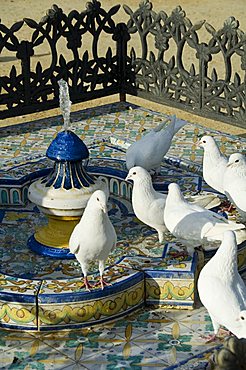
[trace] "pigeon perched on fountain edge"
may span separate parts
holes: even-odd
[[[237,247],[235,235],[234,231],[226,231],[223,236],[223,240],[215,255],[209,260],[200,273],[198,280],[198,290],[201,301],[208,311],[211,318],[214,330],[214,334],[211,339],[215,339],[221,325],[224,326],[231,332],[239,338],[246,338],[246,317],[245,313],[246,307],[246,286],[238,272],[237,259]]]
[[[204,149],[203,160],[203,177],[205,181],[210,187],[223,194],[224,194],[223,182],[223,178],[226,168],[228,160],[220,151],[213,137],[209,136],[204,136],[199,140],[198,145]]]
[[[244,221],[246,221],[246,158],[243,154],[235,153],[230,156],[226,169],[223,180],[223,186],[225,194],[231,202],[235,205],[237,209]]]
[[[71,253],[74,253],[76,258],[80,264],[84,277],[85,288],[89,291],[92,286],[89,284],[87,276],[89,264],[91,261],[98,260],[99,262],[100,281],[102,289],[109,284],[104,281],[103,274],[105,266],[105,262],[111,252],[116,247],[117,237],[114,228],[107,214],[107,195],[101,190],[96,190],[91,196],[89,200],[79,223],[75,227],[71,235],[69,242],[69,246]]]
[[[238,244],[241,244],[246,238],[246,232],[245,225],[233,222],[221,216],[216,213],[199,206],[191,203],[186,200],[180,190],[178,184],[170,183],[168,189],[169,189],[164,212],[164,222],[169,231],[178,239],[190,249],[194,250],[194,247],[202,246],[206,249],[210,249],[215,244],[223,239],[223,235],[226,230],[231,230],[235,231]]]
[[[139,140],[135,142],[127,149],[126,154],[126,166],[128,170],[135,166],[140,166],[144,168],[149,171],[154,170],[158,171],[161,165],[163,158],[170,148],[173,136],[187,123],[186,121],[179,119],[178,120],[174,114],[171,119],[171,123],[166,126],[167,120],[163,122],[155,128],[150,131],[146,134]]]

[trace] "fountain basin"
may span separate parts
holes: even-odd
[[[126,109],[130,104],[116,103],[96,110],[92,109],[73,113],[73,130],[90,143],[89,147],[91,155],[88,171],[92,175],[106,180],[110,191],[109,214],[118,235],[117,249],[108,258],[105,279],[113,284],[102,291],[97,285],[90,293],[85,291],[80,267],[76,260],[53,258],[39,255],[27,247],[27,240],[37,227],[45,226],[48,222],[39,209],[27,200],[28,187],[33,182],[49,175],[52,170],[53,161],[43,156],[55,135],[62,129],[58,116],[9,129],[3,129],[0,149],[4,164],[0,172],[0,223],[0,254],[1,258],[0,275],[0,325],[9,329],[42,331],[88,327],[122,317],[144,305],[152,305],[165,307],[193,309],[196,304],[196,278],[202,265],[210,258],[214,252],[197,255],[193,254],[185,259],[173,259],[174,252],[180,250],[174,238],[166,234],[166,244],[160,244],[155,232],[137,220],[131,206],[131,184],[125,182],[126,169],[124,161],[125,153],[117,137],[124,136],[123,144],[128,145],[127,138],[134,140],[143,128],[147,130],[155,127],[165,116],[136,106],[131,110]],[[155,179],[155,188],[159,191],[167,191],[168,182],[177,181],[183,190],[193,193],[201,189],[211,191],[201,179],[201,169],[202,151],[191,148],[197,137],[205,132],[203,127],[189,123],[174,138],[171,149],[164,161],[161,171],[161,176]],[[245,148],[245,140],[227,135],[220,132],[210,131],[212,135],[221,140],[229,150],[238,151],[237,146]],[[238,247],[239,272],[246,270],[246,247],[244,243]],[[89,279],[93,283],[98,281],[98,265],[91,264]]]
[[[98,286],[90,292],[85,292],[81,270],[74,260],[52,260],[48,257],[36,255],[33,251],[28,251],[17,245],[15,253],[10,252],[9,260],[20,253],[19,258],[23,255],[23,262],[18,265],[18,261],[11,266],[7,261],[1,269],[2,277],[2,282],[0,294],[2,313],[0,325],[10,328],[30,330],[47,330],[88,326],[111,320],[123,316],[145,304],[165,304],[180,307],[192,308],[194,304],[194,276],[196,260],[192,266],[193,255],[182,265],[171,258],[170,249],[158,243],[155,232],[139,222],[133,212],[130,201],[132,189],[132,184],[125,181],[127,172],[124,167],[124,161],[95,158],[91,162],[87,169],[90,175],[105,182],[108,186],[110,191],[110,209],[109,214],[117,230],[118,240],[115,256],[111,256],[106,271],[105,278],[113,284],[102,291]],[[20,205],[18,210],[12,211],[22,217],[20,222],[16,222],[16,226],[24,229],[18,232],[28,238],[36,222],[45,223],[37,207],[27,202],[26,206]],[[187,181],[194,190],[198,190],[199,184],[199,176],[195,174],[186,174],[186,180],[181,180],[180,170],[177,168],[176,181]],[[173,268],[179,276],[168,295],[164,294],[163,286],[171,280]],[[179,290],[178,286],[185,286],[187,281],[190,295],[175,297],[175,291]],[[148,301],[145,302],[147,270],[158,270],[158,278],[148,276]],[[155,184],[162,191],[167,190],[168,183],[163,181],[165,174]],[[96,282],[98,278],[97,265],[88,279]],[[135,256],[140,253],[146,258],[137,265]],[[12,217],[11,212],[6,210],[5,217],[6,223]],[[36,164],[32,162],[31,181],[38,176],[33,176]],[[40,177],[43,176],[40,159],[37,163]],[[158,294],[156,287],[156,280],[162,288]],[[170,271],[163,275],[162,270],[168,267]],[[182,274],[185,266],[185,280],[182,280]],[[26,211],[26,227],[23,219]],[[48,160],[43,159],[45,167]],[[147,268],[142,270],[141,263]],[[149,267],[145,266],[148,260]],[[27,186],[24,181],[23,187]]]
[[[126,176],[125,163],[121,160],[98,157],[92,159],[87,169],[90,175],[105,181],[110,191],[109,215],[116,229],[118,237],[117,248],[108,260],[104,278],[113,284],[102,291],[97,285],[91,292],[85,291],[81,270],[76,260],[55,259],[38,255],[26,247],[26,241],[37,225],[45,225],[46,221],[37,207],[28,202],[24,205],[11,203],[2,206],[2,218],[3,234],[1,234],[2,253],[0,303],[0,325],[9,329],[34,330],[44,331],[88,327],[122,317],[144,305],[152,305],[176,308],[193,309],[196,303],[196,278],[204,260],[208,256],[194,253],[185,258],[174,259],[173,255],[180,249],[174,239],[167,235],[165,245],[159,243],[155,232],[137,220],[131,206],[132,184],[123,180]],[[200,190],[201,182],[199,174],[183,170],[180,162],[175,166],[175,160],[162,166],[162,172],[154,184],[155,188],[163,192],[167,191],[168,183],[172,181],[178,182],[182,188],[194,192]],[[50,171],[47,167],[47,158],[33,162],[29,167],[22,163],[19,169],[18,188],[21,195],[27,185]],[[238,250],[240,271],[245,270],[246,245],[240,245]],[[94,283],[98,281],[97,265],[92,265],[89,280]],[[10,191],[18,185],[11,182]],[[0,184],[0,189],[7,186],[5,182]]]

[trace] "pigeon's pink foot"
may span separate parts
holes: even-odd
[[[188,252],[186,251],[178,251],[180,252],[176,251],[178,252],[171,253],[171,257],[176,259],[177,258],[184,257],[182,258],[187,258],[188,256]]]
[[[84,277],[84,282],[86,290],[89,292],[92,291],[89,289],[93,288],[93,285],[90,284],[87,277]]]
[[[206,339],[206,343],[210,343],[216,340],[217,340],[221,339],[217,336],[222,334],[225,335],[229,336],[234,335],[231,332],[222,328],[220,328],[217,334],[216,336],[216,334],[212,334],[205,336],[202,335],[201,338]]]
[[[107,282],[102,278],[104,277],[100,277],[100,282],[102,290],[103,290],[105,286],[111,286],[112,284]]]
[[[233,204],[227,201],[226,201],[222,203],[222,206],[221,211],[224,212],[231,212],[236,209]]]
[[[219,329],[219,333],[229,336],[233,336],[234,334],[228,330],[221,328]]]
[[[211,334],[206,336],[204,335],[202,335],[201,338],[206,340],[206,343],[211,343],[217,340],[218,338],[215,334]]]

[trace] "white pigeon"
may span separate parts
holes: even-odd
[[[246,286],[238,272],[237,261],[237,247],[235,235],[234,231],[226,231],[223,236],[223,240],[215,255],[208,261],[201,271],[198,280],[198,290],[201,302],[208,311],[211,318],[214,330],[214,334],[210,339],[215,339],[220,327],[222,325],[239,338],[246,338]]]
[[[164,238],[164,234],[167,230],[164,223],[163,218],[163,213],[165,205],[166,195],[165,195],[154,190],[151,177],[149,173],[143,168],[139,166],[131,168],[125,180],[132,180],[134,184],[132,194],[132,204],[134,212],[138,219],[149,226],[153,228],[158,232],[159,242],[163,242]]]
[[[126,154],[126,166],[128,170],[136,166],[140,166],[144,168],[149,171],[152,170],[159,171],[163,158],[170,148],[173,136],[188,122],[178,119],[177,120],[175,114],[171,119],[171,123],[166,126],[167,120],[163,122],[155,128],[150,131],[139,140],[135,142],[127,149]]]
[[[235,205],[242,217],[245,222],[246,218],[246,158],[243,154],[235,153],[230,156],[224,176],[223,183],[224,191],[229,200]]]
[[[167,195],[156,191],[153,187],[151,177],[148,171],[143,168],[138,166],[131,168],[125,180],[133,180],[132,204],[134,212],[138,219],[149,226],[153,228],[158,232],[159,242],[162,243],[164,239],[164,234],[167,230],[164,222],[163,215]],[[193,202],[197,204],[205,204],[203,205],[214,207],[220,204],[220,200],[213,194],[208,194],[204,195],[188,196],[189,201]]]
[[[100,281],[102,289],[107,285],[109,285],[103,278],[103,274],[105,266],[105,262],[111,251],[116,247],[117,237],[114,228],[107,214],[107,195],[101,190],[96,190],[91,196],[89,200],[79,223],[75,227],[71,235],[69,242],[69,246],[71,253],[73,253],[80,264],[84,277],[85,288],[89,291],[91,286],[88,281],[87,276],[89,264],[92,261],[98,260],[99,262]]]
[[[213,137],[209,136],[204,136],[199,140],[198,145],[204,149],[203,162],[203,177],[205,181],[210,187],[223,194],[224,194],[223,182],[223,178],[226,168],[228,160],[220,151]]]
[[[171,183],[168,188],[169,189],[164,212],[164,222],[169,231],[175,236],[184,244],[187,246],[188,250],[203,245],[207,249],[211,249],[211,246],[215,243],[222,240],[223,234],[226,230],[232,230],[236,231],[237,241],[239,244],[246,239],[246,234],[245,225],[236,223],[228,220],[225,218],[211,211],[187,201],[183,196],[178,185],[179,184]]]

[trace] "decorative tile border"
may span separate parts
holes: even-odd
[[[64,328],[68,329],[80,327],[89,327],[121,317],[144,305],[144,296],[145,292],[144,285],[143,273],[140,272],[128,271],[129,274],[123,278],[121,282],[114,281],[113,285],[107,288],[103,291],[99,289],[92,292],[78,291],[71,293],[64,292],[46,295],[41,292],[39,296],[38,314],[39,322],[39,330],[58,330]],[[49,282],[44,282],[45,286]]]
[[[0,326],[8,328],[15,329],[25,328],[25,330],[38,330],[37,319],[37,297],[41,282],[32,280],[21,279],[1,274],[0,277]]]

